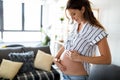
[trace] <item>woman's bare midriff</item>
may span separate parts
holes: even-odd
[[[66,74],[71,75],[87,75],[87,73],[84,68],[83,64],[80,62],[76,62],[69,59],[65,52],[67,51],[64,51],[64,54],[63,52],[60,58],[61,60],[61,64],[65,66],[66,68],[66,70],[62,73]]]

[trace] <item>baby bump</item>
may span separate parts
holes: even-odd
[[[66,65],[66,66],[69,65],[69,66],[75,64],[80,64],[80,62],[76,62],[71,60],[66,54],[67,51],[64,51],[61,56],[60,58],[62,63]]]
[[[66,73],[71,74],[76,74],[74,73],[78,74],[82,74],[81,71],[84,72],[85,72],[83,65],[81,62],[77,62],[73,61],[66,55],[66,51],[64,51],[61,56],[60,58],[61,60],[61,64],[63,64],[66,68],[65,74]]]
[[[64,51],[60,58],[61,59],[61,63],[69,69],[71,69],[71,70],[76,68],[77,69],[81,67],[82,66],[83,66],[81,62],[77,62],[73,61],[66,55],[66,51]]]
[[[66,66],[71,64],[71,60],[69,58],[66,54],[67,51],[64,51],[61,56],[60,59],[61,59],[61,63],[65,65],[66,65]]]

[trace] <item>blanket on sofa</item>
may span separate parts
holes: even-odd
[[[56,70],[53,70],[49,72],[41,70],[42,71],[38,70],[37,70],[30,72],[21,74],[16,76],[14,79],[15,80],[59,80],[60,79],[59,75],[53,75],[57,73]]]

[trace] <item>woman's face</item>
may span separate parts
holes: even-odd
[[[81,9],[82,10],[74,9],[68,9],[68,12],[70,16],[72,19],[73,21],[74,19],[77,23],[81,23],[84,19],[84,16],[83,15],[84,11]]]

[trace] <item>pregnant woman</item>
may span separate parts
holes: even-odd
[[[54,62],[59,68],[62,71],[63,75],[63,80],[87,80],[89,76],[90,68],[90,64],[110,64],[111,62],[111,55],[109,47],[107,40],[107,38],[108,34],[106,32],[104,28],[100,23],[95,17],[92,11],[89,0],[68,0],[66,7],[66,14],[67,18],[71,21],[72,19],[72,24],[73,28],[70,34],[64,44],[64,46],[62,46],[55,57]],[[97,47],[98,49],[100,54],[99,56],[95,56]],[[70,15],[70,17],[67,16]]]

